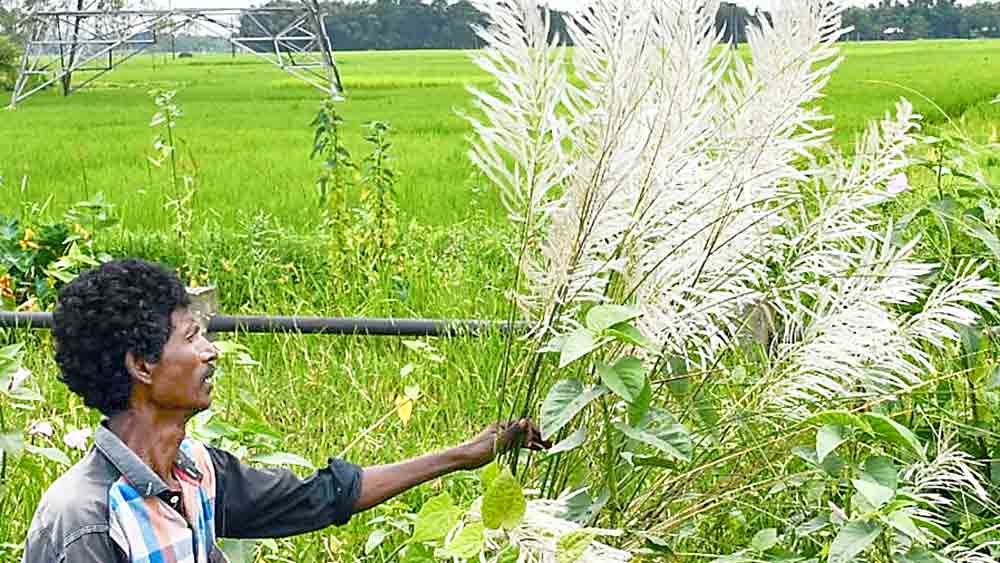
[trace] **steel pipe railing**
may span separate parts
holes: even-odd
[[[312,317],[280,316],[245,316],[220,314],[209,318],[207,329],[209,333],[276,333],[381,336],[431,336],[435,337],[480,336],[494,330],[502,332],[526,330],[527,323],[517,322],[512,325],[501,321],[423,319]],[[10,312],[0,311],[0,328],[52,329],[52,314],[40,312]]]

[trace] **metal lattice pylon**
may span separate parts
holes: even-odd
[[[296,77],[334,97],[339,97],[343,91],[323,13],[316,0],[302,0],[296,7],[191,9],[105,8],[106,0],[56,0],[51,3],[39,6],[19,23],[28,38],[11,100],[11,107],[53,84],[60,83],[66,96],[78,90],[155,44],[161,37],[174,35],[184,29],[195,27],[211,36],[225,39],[235,47],[261,57]],[[86,73],[86,78],[74,85],[73,76]]]

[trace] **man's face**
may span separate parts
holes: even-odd
[[[171,316],[172,329],[158,362],[149,366],[151,379],[149,399],[158,407],[165,410],[179,410],[194,413],[207,409],[211,402],[212,378],[217,351],[213,344],[202,334],[200,325],[196,322],[189,309],[185,307],[174,311]]]

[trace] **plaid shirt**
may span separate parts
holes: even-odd
[[[215,547],[214,507],[215,495],[215,470],[206,447],[192,440],[184,440],[181,444],[175,467],[175,473],[182,491],[165,491],[153,496],[142,496],[123,474],[112,484],[108,492],[109,522],[109,535],[130,561],[193,563],[224,560]],[[152,492],[153,484],[147,481],[147,492]],[[209,559],[210,550],[214,556]]]
[[[189,439],[181,442],[173,471],[182,489],[172,490],[103,424],[98,427],[92,451],[49,488],[35,513],[26,543],[23,563],[75,562],[80,561],[163,563],[214,563],[227,561],[215,541],[217,537],[247,538],[288,536],[348,522],[360,489],[360,467],[338,460],[331,460],[329,465],[304,481],[285,469],[259,470],[242,464],[232,455]]]

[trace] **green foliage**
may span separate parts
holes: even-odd
[[[882,533],[883,529],[879,524],[862,520],[854,520],[843,527],[832,542],[828,558],[828,563],[848,563],[870,546]]]
[[[504,467],[490,483],[485,492],[482,503],[482,519],[485,527],[491,529],[503,528],[509,530],[517,526],[523,518],[526,510],[526,501],[520,485],[512,474],[509,468]]]
[[[392,146],[388,138],[391,128],[389,124],[381,121],[374,121],[368,125],[369,132],[364,139],[372,145],[372,153],[365,158],[366,172],[363,180],[367,188],[360,196],[365,211],[374,217],[373,225],[375,244],[373,260],[376,268],[381,268],[389,252],[393,250],[399,235],[397,221],[398,211],[395,200],[396,171],[390,166],[392,158],[389,151]]]
[[[190,154],[185,158],[179,154],[181,139],[176,136],[175,129],[183,113],[175,101],[176,90],[153,89],[148,92],[153,99],[156,110],[149,124],[156,132],[152,141],[154,154],[148,157],[148,161],[154,168],[161,168],[167,164],[169,171],[169,190],[162,190],[165,207],[173,212],[172,230],[179,248],[187,248],[191,236],[194,219],[194,202],[197,186],[197,166]],[[189,260],[185,259],[182,274],[187,274],[187,265]],[[150,183],[154,181],[150,170]]]
[[[0,215],[0,309],[16,309],[38,310],[47,308],[54,302],[58,289],[84,269],[94,266],[107,257],[95,250],[95,234],[118,222],[113,208],[99,192],[92,200],[75,203],[59,221],[46,220],[44,207],[26,204],[18,218]]]
[[[430,542],[443,540],[448,533],[459,520],[461,513],[455,505],[450,495],[444,493],[429,500],[424,504],[417,516],[411,541],[418,542]]]
[[[595,399],[601,396],[607,391],[606,387],[595,385],[585,387],[579,380],[573,379],[559,380],[552,386],[541,407],[541,417],[540,422],[543,439],[548,439],[556,434]]]
[[[580,560],[586,550],[594,539],[594,535],[586,531],[576,531],[564,535],[558,539],[556,557],[557,563],[575,563]]]
[[[456,558],[466,560],[473,559],[482,553],[485,533],[485,529],[482,522],[475,522],[465,526],[447,546],[443,549],[442,556],[449,558]]]
[[[33,410],[46,400],[30,382],[31,372],[24,365],[24,346],[19,344],[0,347],[0,522],[10,517],[5,513],[8,505],[4,490],[12,486],[12,476],[23,466],[37,474],[42,466],[53,463],[62,468],[70,466],[70,460],[64,452],[47,441],[51,436],[33,436],[39,434],[35,429],[21,426],[16,419],[12,421],[9,416],[18,410]]]
[[[322,167],[321,173],[317,180],[320,207],[328,210],[334,228],[343,229],[347,226],[347,192],[352,182],[352,172],[356,167],[350,154],[341,137],[341,131],[344,121],[337,111],[333,100],[328,99],[323,102],[319,111],[311,124],[314,128],[314,140],[310,158],[320,158]]]
[[[21,54],[19,49],[11,39],[3,35],[0,35],[0,91],[9,90],[13,89],[20,63]]]

